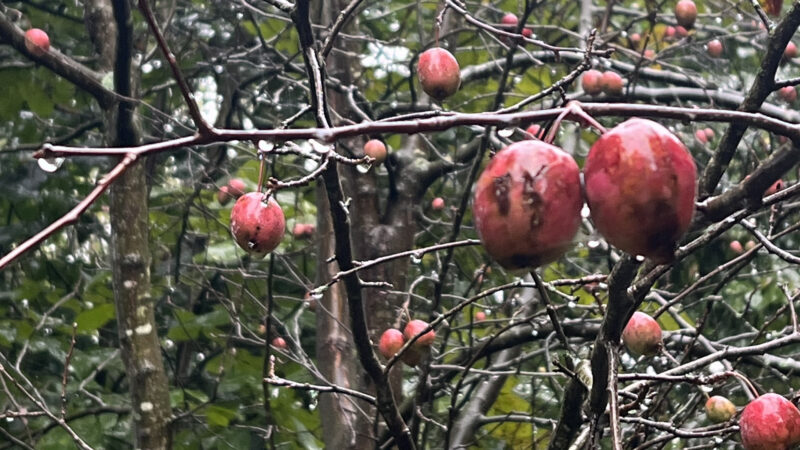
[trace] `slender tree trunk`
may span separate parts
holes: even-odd
[[[375,166],[366,175],[351,167],[339,167],[344,191],[352,201],[349,209],[352,234],[360,239],[353,239],[353,254],[359,260],[367,260],[412,248],[415,228],[413,219],[414,201],[403,191],[395,192],[386,205],[387,211],[381,214],[379,197],[386,194],[379,189],[378,177],[385,177],[384,168]],[[337,288],[327,292],[322,301],[324,308],[317,313],[317,349],[320,369],[333,383],[375,394],[375,388],[358,363],[349,330],[349,315],[344,290]],[[344,396],[322,395],[319,414],[323,417],[323,438],[327,448],[346,449],[374,449],[376,410],[369,405]],[[363,293],[370,337],[375,344],[385,329],[398,326],[399,313],[405,296],[390,294],[387,289],[366,288]],[[360,60],[355,57],[360,51],[352,41],[339,37],[326,62],[327,73],[345,86],[357,83],[355,75],[361,72]],[[317,193],[318,217],[320,234],[318,275],[321,281],[326,281],[339,269],[324,260],[333,255],[333,240],[330,222],[330,213],[323,185],[319,185]],[[407,260],[398,260],[385,265],[361,272],[360,277],[366,281],[382,280],[392,283],[394,291],[402,291],[406,285]],[[341,0],[326,0],[313,21],[329,28],[350,2]],[[361,120],[352,110],[345,94],[329,89],[327,95],[329,106],[342,117],[357,121]],[[402,369],[399,364],[392,372],[390,381],[397,397],[401,391]],[[345,141],[344,145],[353,149],[360,149],[366,141],[362,138]],[[342,33],[351,32],[356,19],[352,17]],[[393,170],[402,170],[398,164]]]
[[[149,450],[169,448],[169,420],[171,413],[168,385],[161,354],[154,312],[154,302],[150,294],[149,219],[144,161],[138,161],[116,180],[110,189],[110,212],[112,235],[111,265],[121,354],[126,370],[128,385],[131,393],[134,447]],[[132,23],[129,4],[126,0],[114,0],[113,4],[108,0],[95,0],[87,3],[88,30],[101,58],[101,67],[107,70],[113,66],[115,90],[122,95],[135,97],[135,77],[132,69]],[[105,111],[108,142],[116,146],[131,146],[140,144],[139,132],[134,119],[134,107],[129,104],[119,104]]]

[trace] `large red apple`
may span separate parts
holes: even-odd
[[[237,243],[241,248],[257,257],[262,257],[276,248],[280,242],[284,233],[285,223],[284,214],[280,206],[271,195],[265,202],[264,194],[257,192],[251,192],[240,197],[234,205],[231,212],[231,231]]]
[[[440,101],[454,94],[458,89],[460,85],[460,69],[456,58],[448,51],[442,48],[436,47],[425,51],[420,55],[418,65],[418,77],[424,91],[433,98]]]
[[[571,156],[559,148],[541,141],[525,140],[513,144],[499,151],[491,160],[477,181],[475,190],[473,214],[478,233],[488,254],[505,268],[530,268],[554,261],[572,246],[572,240],[580,224],[580,213],[583,203],[580,187],[579,167]]]
[[[632,352],[639,355],[652,356],[658,353],[663,345],[661,328],[657,321],[647,314],[636,311],[630,319],[623,331],[622,336],[623,343]]]
[[[770,393],[763,395],[752,401],[745,407],[739,420],[740,431],[743,445],[746,450],[789,450],[800,443],[800,412],[794,404],[778,394]]]
[[[382,334],[380,338],[378,347],[379,351],[384,358],[389,359],[393,357],[400,349],[404,345],[405,341],[403,334],[400,330],[394,329],[387,329]]]
[[[40,57],[49,51],[50,45],[50,41],[46,32],[37,28],[33,28],[25,31],[25,46],[28,51],[35,56]]]
[[[674,12],[676,20],[680,26],[690,29],[693,27],[697,16],[697,7],[693,0],[681,0],[676,4]]]
[[[406,340],[410,340],[420,333],[430,325],[422,320],[416,319],[408,322],[404,330],[403,335]],[[434,331],[430,330],[418,338],[412,346],[423,347],[428,347],[432,345],[436,336]]]
[[[688,229],[693,214],[696,186],[696,169],[693,159],[679,139],[660,124],[645,119],[633,118],[606,132],[591,148],[584,167],[585,190],[593,221],[599,231],[609,243],[630,254],[649,257],[659,263],[670,262],[673,258],[676,243]]]

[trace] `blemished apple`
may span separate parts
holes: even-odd
[[[662,125],[646,119],[632,118],[618,125],[601,136],[591,147],[584,166],[585,192],[592,220],[600,233],[610,244],[632,255],[640,255],[651,258],[659,264],[673,261],[676,243],[688,229],[694,212],[696,187],[696,167],[691,155],[681,141]]]
[[[800,443],[800,412],[795,405],[782,396],[774,393],[767,393],[750,402],[744,409],[739,420],[741,438],[745,450],[790,450]]]
[[[435,211],[440,211],[444,209],[445,207],[445,203],[444,199],[440,197],[437,197],[432,200],[431,204],[431,208]]]
[[[408,322],[403,331],[403,335],[406,340],[410,340],[420,333],[430,325],[422,320],[416,319]],[[428,347],[432,345],[435,339],[436,335],[434,331],[430,330],[418,338],[412,346],[423,347]]]
[[[584,91],[588,94],[593,96],[597,95],[601,93],[603,89],[601,81],[603,76],[602,72],[594,69],[590,69],[583,74],[581,80],[581,84]]]
[[[676,5],[674,11],[677,23],[687,29],[691,29],[694,25],[697,15],[697,7],[693,0],[680,0]]]
[[[418,77],[423,90],[425,92],[434,99],[441,101],[451,96],[457,91],[460,86],[460,68],[455,56],[444,48],[435,47],[427,50],[420,55],[417,69]]]
[[[621,95],[623,91],[623,80],[621,76],[615,72],[611,71],[607,71],[603,73],[600,81],[602,90],[606,95],[615,96]]]
[[[393,357],[400,349],[406,343],[402,331],[395,329],[387,329],[382,334],[380,338],[378,348],[380,353],[384,358],[389,359]]]
[[[736,413],[736,408],[734,404],[724,396],[712,396],[707,401],[705,405],[706,414],[710,421],[714,423],[721,423],[729,421]]]
[[[280,337],[276,337],[272,340],[271,345],[274,347],[278,349],[285,349],[287,348],[287,344],[284,338]]]
[[[231,231],[235,240],[240,247],[257,258],[263,257],[278,246],[283,236],[285,227],[285,218],[282,209],[272,196],[265,200],[265,195],[259,192],[251,192],[240,197],[234,205],[231,211]]]
[[[722,42],[717,39],[713,39],[707,43],[707,51],[710,56],[717,58],[721,56],[724,48]]]
[[[662,334],[661,328],[657,321],[647,314],[636,311],[630,319],[624,329],[622,335],[623,342],[629,351],[638,355],[648,356],[652,356],[660,352],[663,345]]]
[[[50,47],[50,42],[49,37],[46,32],[38,28],[33,28],[25,31],[25,46],[28,51],[35,56],[40,57],[47,53]]]
[[[365,155],[375,159],[374,164],[378,165],[383,163],[386,160],[388,152],[387,153],[386,145],[381,141],[377,139],[371,139],[365,143],[363,150],[364,150]]]
[[[581,223],[580,213],[583,203],[580,187],[579,169],[573,157],[556,146],[537,140],[524,140],[508,146],[496,153],[477,180],[473,203],[473,215],[478,233],[485,250],[500,265],[509,269],[533,268],[556,260],[573,245],[573,239]]]

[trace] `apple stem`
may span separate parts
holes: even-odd
[[[264,176],[266,169],[266,159],[264,154],[259,154],[260,163],[257,188],[258,193],[262,191],[263,185]]]
[[[760,397],[760,395],[755,387],[746,376],[737,371],[732,371],[731,374],[735,377],[742,381],[747,387],[750,391],[754,398]]]

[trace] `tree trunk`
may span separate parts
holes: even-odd
[[[168,384],[163,364],[155,319],[153,299],[150,295],[149,219],[144,161],[138,161],[116,180],[110,189],[110,212],[112,240],[111,262],[118,331],[122,359],[125,365],[132,406],[134,447],[144,449],[165,449],[169,447],[169,419],[171,415]],[[133,37],[129,3],[124,0],[114,0],[113,5],[113,21],[100,26],[95,22],[88,28],[103,58],[114,57],[113,61],[104,60],[100,65],[114,68],[114,89],[122,95],[134,97],[135,73],[131,70]],[[134,121],[134,107],[125,102],[105,111],[108,142],[116,146],[131,146],[140,144],[139,132]],[[97,13],[90,16],[110,19],[108,0],[97,0],[86,6]],[[116,51],[109,50],[109,46],[100,43],[116,42]]]

